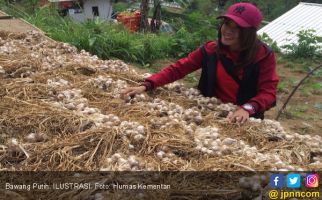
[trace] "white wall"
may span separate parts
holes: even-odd
[[[70,11],[68,14],[71,18],[77,21],[82,22],[89,19],[94,19],[94,16],[92,12],[92,7],[97,6],[99,10],[99,18],[102,20],[111,20],[112,8],[111,0],[85,0],[84,3],[82,13],[73,13],[73,9],[70,9]]]
[[[97,6],[99,10],[99,18],[103,20],[108,20],[111,18],[112,10],[111,0],[85,0],[84,3],[84,9],[85,19],[93,19],[94,17],[92,11],[92,7]]]
[[[73,10],[75,9],[69,9],[68,15],[74,20],[79,22],[83,22],[85,19],[85,17],[84,12],[77,13]]]

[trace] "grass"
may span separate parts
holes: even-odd
[[[283,93],[281,92],[285,92],[286,87],[286,83],[284,81],[280,81],[277,87],[278,92]]]
[[[309,106],[304,104],[302,105],[295,105],[291,106],[287,109],[289,114],[294,117],[301,118],[303,118],[304,115],[309,108]]]

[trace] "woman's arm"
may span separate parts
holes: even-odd
[[[251,99],[248,103],[254,106],[256,112],[262,112],[267,110],[272,107],[276,100],[276,96],[278,81],[278,79],[276,71],[276,66],[275,55],[276,54],[272,53],[271,54],[261,61],[260,62],[260,68],[258,82],[258,92],[256,96]]]
[[[153,89],[160,86],[173,82],[182,78],[186,75],[200,68],[201,68],[202,62],[202,54],[200,48],[198,48],[192,52],[186,57],[179,60],[175,63],[170,65],[159,72],[150,76],[150,77],[146,78],[144,84],[147,88],[148,89]],[[214,42],[209,42],[205,44],[205,48],[207,53],[210,53],[214,51]]]

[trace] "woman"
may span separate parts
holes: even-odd
[[[276,96],[276,90],[278,82],[276,71],[276,65],[275,56],[271,49],[257,39],[256,33],[262,20],[262,16],[260,11],[257,7],[250,3],[236,3],[229,7],[227,11],[224,15],[217,17],[223,19],[218,32],[218,41],[208,42],[201,47],[190,53],[187,57],[182,59],[145,79],[144,83],[137,87],[132,87],[126,88],[123,92],[123,96],[130,96],[144,92],[175,81],[196,70],[202,68],[201,76],[198,87],[201,92],[204,96],[215,96],[225,103],[231,102],[240,106],[235,112],[231,113],[227,116],[230,122],[244,123],[249,117],[264,118],[263,113],[275,104]]]

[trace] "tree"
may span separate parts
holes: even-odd
[[[151,22],[150,27],[151,25],[151,32],[155,32],[153,33],[159,32],[161,24],[161,1],[159,0],[154,0],[154,12]]]
[[[147,4],[149,4],[149,0],[141,0],[140,10],[141,12],[140,25],[139,30],[140,28],[140,31],[144,32],[148,31],[149,27],[148,18],[149,5]]]

